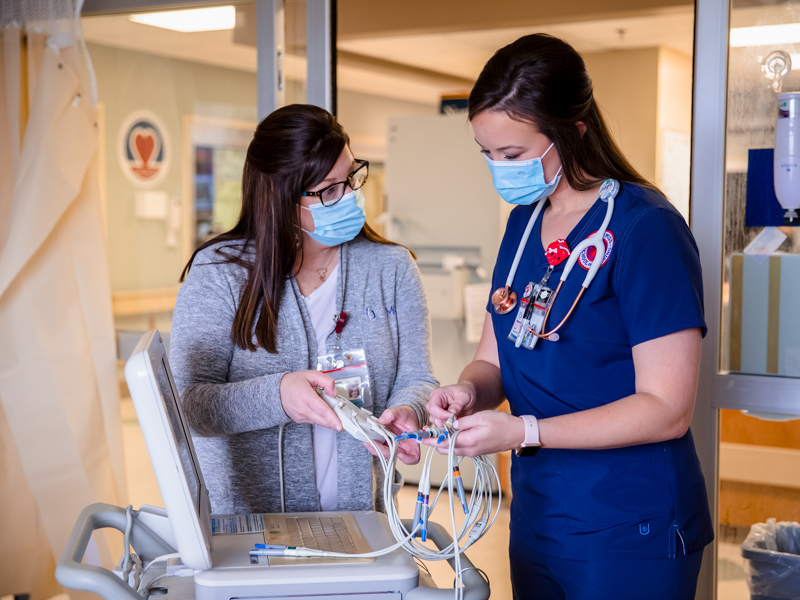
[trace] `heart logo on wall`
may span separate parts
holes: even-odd
[[[140,158],[144,166],[146,166],[151,156],[156,142],[152,134],[153,133],[137,133],[135,139],[135,146],[138,152]]]
[[[128,116],[120,130],[119,147],[119,154],[120,164],[127,178],[133,183],[141,187],[151,187],[163,179],[169,167],[170,153],[169,140],[166,129],[158,118],[148,111],[137,111]]]

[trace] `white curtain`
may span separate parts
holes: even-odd
[[[0,538],[0,595],[30,593],[33,600],[48,598],[59,591],[52,574],[80,510],[94,502],[122,503],[126,497],[111,298],[104,243],[97,169],[96,95],[91,65],[84,46],[79,18],[81,0],[4,0],[0,1],[0,287],[0,506],[3,514]],[[101,538],[97,544],[100,562],[109,569],[113,561],[108,547]]]

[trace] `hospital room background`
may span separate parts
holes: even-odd
[[[753,151],[773,148],[777,91],[761,67],[768,52],[783,51],[800,63],[800,39],[724,42],[728,57],[717,68],[697,58],[715,28],[695,29],[701,9],[729,16],[728,31],[800,21],[800,2],[777,1],[766,7],[754,1],[615,0],[563,3],[439,0],[392,2],[337,0],[334,113],[349,134],[354,157],[371,161],[365,192],[367,220],[380,233],[416,252],[431,315],[434,373],[442,384],[454,383],[478,345],[495,257],[510,209],[496,193],[466,117],[466,97],[483,64],[497,48],[536,30],[563,38],[583,54],[600,105],[616,140],[637,169],[662,189],[694,229],[712,286],[705,291],[709,327],[695,429],[716,523],[716,544],[708,551],[698,598],[749,599],[741,545],[752,524],[768,520],[800,521],[800,419],[800,325],[796,308],[767,316],[775,259],[796,266],[800,239],[794,227],[780,227],[783,237],[766,252],[747,251],[768,224],[751,204]],[[58,327],[31,309],[31,322],[16,322],[11,295],[36,277],[27,271],[41,253],[57,252],[57,242],[43,234],[22,261],[13,247],[16,212],[0,212],[0,337],[7,348],[0,355],[0,501],[7,523],[0,538],[0,599],[31,593],[32,599],[88,597],[59,587],[51,574],[82,506],[100,501],[121,505],[161,504],[159,493],[123,375],[124,362],[145,330],[158,329],[168,341],[181,270],[197,245],[232,226],[239,215],[243,158],[259,116],[256,3],[188,3],[225,9],[188,31],[180,31],[195,18],[184,15],[171,24],[162,13],[188,4],[87,0],[81,22],[97,85],[95,166],[91,172],[99,199],[95,213],[80,218],[96,224],[100,251],[90,253],[97,279],[85,287],[44,298],[37,310],[72,318],[69,304],[103,307],[82,326],[88,333],[78,341],[57,334]],[[306,102],[308,48],[305,0],[286,0],[282,103]],[[504,496],[501,520],[470,556],[489,575],[494,598],[510,598],[507,558],[510,456],[494,455]],[[43,355],[38,376],[53,385],[30,386],[15,369],[14,350],[36,340]],[[698,80],[701,73],[728,73],[720,94],[710,99],[714,119],[698,120],[701,94],[720,90],[716,79]],[[701,170],[700,132],[723,152],[716,170]],[[77,368],[89,373],[91,393],[59,383],[62,372]],[[121,541],[113,536],[96,544],[97,561],[116,562]],[[113,340],[98,344],[92,318],[113,320]],[[417,487],[408,484],[400,495],[400,511],[412,511]],[[800,269],[786,269],[782,286],[800,291]],[[792,71],[780,82],[785,93],[800,90],[800,78]],[[716,181],[719,197],[699,193],[698,177]],[[56,207],[44,204],[39,219],[59,228]],[[431,565],[434,581],[449,586],[447,566]],[[419,480],[419,467],[400,467],[407,484]],[[144,133],[137,143],[129,133],[137,126]]]

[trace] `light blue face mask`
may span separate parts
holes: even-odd
[[[365,199],[361,189],[345,194],[335,205],[326,207],[319,203],[306,207],[300,207],[310,211],[316,229],[312,232],[303,229],[310,237],[318,242],[327,246],[336,246],[354,239],[364,226],[365,222]]]
[[[542,160],[552,148],[552,143],[546,152],[540,157],[524,161],[494,161],[485,156],[488,165],[493,178],[494,187],[503,199],[510,204],[525,205],[530,205],[550,195],[559,184],[561,176],[561,166],[551,182],[547,183],[543,174]]]

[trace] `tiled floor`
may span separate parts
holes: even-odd
[[[717,600],[750,600],[750,594],[747,586],[745,569],[740,546],[736,544],[719,543],[717,547],[718,556],[717,569]]]
[[[129,496],[129,501],[135,508],[144,504],[163,505],[152,468],[131,401],[127,399],[122,402],[123,435]],[[468,551],[468,556],[476,566],[486,572],[490,580],[493,599],[511,599],[507,553],[509,512],[508,502],[504,499],[498,520],[484,538]],[[718,600],[749,600],[750,596],[747,588],[743,563],[738,544],[719,544],[718,581]],[[437,587],[448,588],[453,586],[453,571],[444,561],[427,564]],[[416,486],[404,486],[399,495],[400,517],[412,517],[416,495]],[[434,514],[434,519],[449,530],[449,513],[446,504],[439,507]]]

